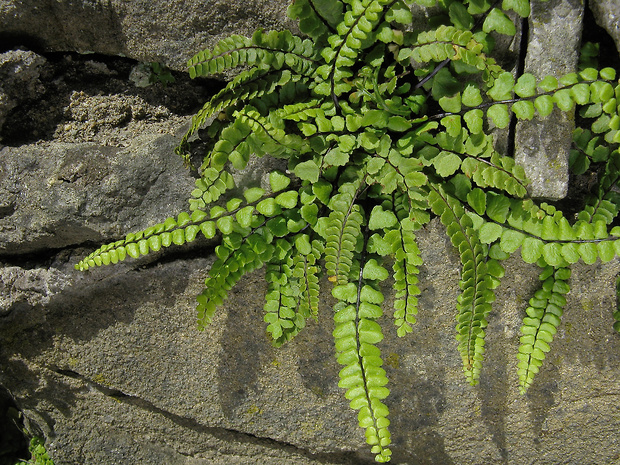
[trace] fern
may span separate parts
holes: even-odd
[[[522,335],[520,339],[518,372],[521,392],[525,393],[532,383],[534,376],[538,373],[546,354],[550,349],[550,345],[560,323],[566,301],[564,295],[570,290],[566,280],[571,276],[570,268],[557,268],[546,266],[539,278],[542,282],[542,286],[529,301],[529,305],[526,310],[527,315],[524,319],[521,329]]]
[[[335,348],[341,366],[340,381],[378,462],[389,461],[388,381],[378,345],[383,337],[382,283],[391,278],[394,290],[393,322],[399,336],[414,334],[419,308],[419,272],[422,262],[415,234],[435,216],[442,222],[461,262],[460,294],[456,303],[456,342],[468,383],[478,384],[484,360],[486,333],[496,290],[505,272],[500,261],[517,252],[527,262],[542,266],[541,287],[530,300],[524,316],[517,374],[521,393],[531,388],[561,321],[572,263],[609,261],[620,255],[620,196],[616,188],[620,175],[620,85],[612,68],[594,69],[594,47],[587,47],[579,71],[559,77],[512,76],[493,57],[494,34],[514,35],[511,11],[524,18],[530,14],[529,0],[459,0],[440,2],[425,31],[411,31],[411,0],[294,0],[289,7],[289,17],[299,20],[300,37],[288,31],[257,31],[252,37],[232,36],[189,59],[190,77],[228,74],[235,76],[197,112],[176,151],[189,162],[194,136],[204,126],[204,154],[187,212],[97,249],[75,266],[81,271],[203,238],[217,241],[216,258],[198,298],[198,326],[205,329],[242,275],[263,268],[268,288],[263,306],[266,329],[276,347],[286,343],[322,313],[319,284],[323,272],[332,286]],[[570,165],[575,176],[596,172],[598,183],[580,206],[565,214],[555,205],[528,198],[526,172],[510,157],[499,152],[489,129],[508,127],[512,121],[546,117],[555,109],[577,112],[580,126],[574,131]],[[274,156],[286,161],[286,171],[269,173],[269,188],[235,186],[232,172],[246,168],[251,157]],[[614,312],[614,328],[620,328],[620,312]],[[435,0],[416,0],[419,5],[435,6]]]

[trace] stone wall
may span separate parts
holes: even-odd
[[[206,332],[195,330],[195,299],[214,259],[212,242],[204,241],[84,274],[74,271],[73,264],[97,246],[183,210],[195,179],[172,152],[194,109],[175,106],[170,102],[202,91],[176,74],[177,85],[155,91],[115,87],[127,72],[127,62],[104,59],[98,55],[63,58],[60,64],[83,70],[79,85],[55,75],[58,64],[48,52],[74,51],[127,56],[140,61],[161,61],[180,70],[188,53],[228,33],[289,25],[283,14],[286,2],[199,2],[117,1],[0,1],[0,36],[22,40],[36,51],[9,51],[0,57],[0,124],[15,125],[14,109],[48,99],[61,109],[59,126],[48,131],[43,139],[0,146],[0,383],[23,412],[29,430],[43,435],[56,464],[372,464],[363,435],[340,387],[332,340],[331,298],[326,291],[321,300],[322,316],[282,349],[271,348],[262,323],[262,300],[266,285],[260,271],[243,278]],[[420,314],[413,333],[400,340],[387,321],[382,350],[392,393],[389,399],[395,464],[612,464],[620,455],[620,338],[612,327],[618,262],[574,267],[566,314],[543,368],[527,396],[518,394],[516,369],[520,319],[537,282],[537,269],[511,257],[489,321],[486,358],[479,387],[470,387],[464,379],[454,336],[454,305],[458,292],[459,262],[440,223],[434,219],[418,236],[422,252]],[[552,0],[538,10],[542,16],[558,9],[576,17],[575,34],[578,39],[584,14],[579,2]],[[553,54],[555,60],[576,55],[579,39]],[[255,166],[245,174],[259,183],[264,166]],[[614,2],[595,2],[614,19]],[[543,36],[531,23],[527,44]],[[2,101],[14,105],[3,113]],[[49,88],[63,98],[52,100]]]

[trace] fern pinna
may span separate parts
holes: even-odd
[[[233,286],[246,273],[264,267],[269,288],[264,306],[266,327],[276,347],[288,341],[304,328],[307,319],[319,317],[319,277],[323,271],[332,286],[335,349],[342,368],[339,379],[378,462],[390,461],[386,376],[379,348],[384,322],[380,284],[391,276],[395,292],[393,318],[399,337],[413,332],[418,310],[418,271],[422,264],[415,234],[434,217],[439,217],[461,259],[461,293],[456,304],[457,344],[466,378],[473,386],[478,382],[484,357],[487,322],[504,270],[500,262],[519,249],[523,261],[541,266],[541,285],[524,313],[518,368],[522,393],[532,384],[561,321],[572,263],[612,260],[620,251],[620,227],[614,226],[620,199],[615,189],[620,171],[619,87],[614,69],[586,67],[561,77],[512,76],[493,59],[493,35],[516,32],[509,13],[528,17],[529,0],[490,2],[486,0],[453,0],[438,4],[447,11],[430,21],[428,31],[411,30],[411,3],[433,7],[435,0],[293,0],[288,14],[298,21],[303,38],[288,31],[258,31],[251,37],[232,36],[188,61],[192,78],[243,69],[195,115],[177,150],[188,162],[193,133],[206,125],[206,152],[187,212],[98,249],[76,265],[81,270],[138,256],[199,237],[218,238],[217,255],[198,300],[198,325],[204,329]],[[570,163],[576,175],[596,169],[601,181],[578,215],[565,215],[553,205],[528,199],[526,173],[511,157],[497,152],[489,129],[506,127],[513,121],[548,116],[555,107],[566,112],[579,105],[582,128],[576,129]],[[244,169],[252,155],[285,158],[287,170],[270,172],[268,188],[240,186],[242,195],[235,195],[232,171]]]

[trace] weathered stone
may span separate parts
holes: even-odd
[[[1,129],[9,112],[19,105],[27,102],[38,97],[38,96],[45,91],[39,79],[42,69],[47,61],[45,58],[30,51],[14,50],[0,54],[0,129]]]
[[[613,39],[619,52],[620,52],[620,3],[616,0],[589,0],[589,6],[598,24],[606,30]]]
[[[515,139],[515,160],[524,166],[527,177],[532,181],[527,190],[532,197],[544,198],[557,200],[566,197],[568,185],[568,159],[574,125],[574,119],[572,114],[555,109],[553,113],[542,120],[536,116],[530,121],[522,121],[517,124]],[[539,80],[548,75],[559,77],[570,72],[575,72],[578,59],[584,11],[582,0],[551,0],[547,2],[532,2],[532,11],[529,21],[529,33],[524,71],[532,74]]]
[[[162,1],[142,0],[129,2],[120,0],[101,1],[97,0],[1,0],[0,5],[0,39],[26,45],[44,51],[74,51],[82,53],[94,52],[109,55],[129,57],[141,62],[157,61],[178,70],[183,70],[188,59],[201,49],[214,46],[217,41],[234,33],[250,35],[258,28],[273,29],[294,28],[295,24],[285,16],[288,0],[257,0],[236,2],[229,0],[184,0]]]
[[[178,140],[171,135],[138,137],[126,148],[103,146],[92,143],[74,144],[53,143],[29,146],[3,148],[0,153],[0,255],[29,253],[49,249],[57,249],[90,241],[101,242],[115,239],[126,233],[119,225],[126,222],[130,229],[145,227],[187,208],[187,194],[194,184],[190,171],[182,169],[183,161],[172,152]]]
[[[263,329],[262,296],[267,286],[259,272],[244,278],[232,292],[210,327],[202,333],[195,330],[195,299],[212,258],[204,248],[205,258],[170,259],[157,266],[142,266],[138,261],[79,275],[70,268],[78,257],[66,255],[54,260],[48,275],[65,284],[46,304],[23,300],[0,320],[2,339],[0,384],[7,387],[33,424],[44,432],[56,463],[177,463],[181,464],[274,463],[372,463],[362,434],[338,384],[338,366],[333,357],[330,298],[326,292],[321,301],[321,317],[280,350],[271,347]],[[458,294],[458,259],[437,220],[418,235],[423,258],[419,320],[412,334],[399,340],[388,318],[384,320],[386,338],[381,344],[392,393],[387,402],[391,411],[395,463],[506,463],[510,464],[543,463],[586,463],[594,447],[599,463],[610,463],[620,451],[620,415],[615,407],[620,386],[620,364],[615,355],[620,348],[620,339],[611,326],[615,276],[620,270],[619,263],[575,266],[565,317],[543,368],[527,397],[517,393],[516,354],[522,310],[536,285],[536,267],[523,264],[517,257],[510,258],[487,333],[487,353],[480,386],[471,388],[464,379],[454,337],[454,303]]]

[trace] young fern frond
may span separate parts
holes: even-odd
[[[209,276],[205,281],[205,288],[197,297],[198,328],[202,330],[211,322],[216,310],[223,302],[234,285],[246,274],[260,268],[271,259],[275,249],[262,235],[254,233],[239,241],[240,243],[236,249],[232,248],[230,244],[226,246],[217,246],[216,251],[218,258],[209,271]]]
[[[293,268],[291,273],[293,277],[298,279],[300,295],[299,312],[306,318],[311,316],[317,319],[319,310],[319,294],[320,294],[318,261],[322,256],[324,249],[322,242],[316,239],[311,242],[309,234],[299,234],[295,240],[295,246],[297,253],[292,257]]]
[[[417,285],[418,281],[419,267],[422,263],[414,232],[400,228],[386,232],[385,241],[392,245],[392,251],[394,255],[393,272],[395,296],[394,305],[394,322],[397,327],[397,335],[402,336],[413,331],[411,325],[415,324],[418,311],[418,297],[420,290]]]
[[[305,325],[306,316],[299,308],[302,297],[298,281],[292,272],[293,265],[292,255],[294,250],[291,243],[284,239],[279,239],[276,247],[277,253],[266,266],[265,278],[269,285],[268,290],[265,296],[266,301],[264,307],[265,312],[264,321],[269,324],[266,329],[273,339],[273,345],[278,347],[292,339]]]
[[[107,244],[94,251],[76,265],[76,270],[85,271],[92,267],[113,264],[123,261],[128,256],[132,258],[138,258],[149,253],[158,251],[163,247],[168,247],[172,245],[180,245],[194,241],[200,232],[208,239],[213,238],[217,232],[215,223],[211,221],[206,213],[201,211],[195,211],[191,215],[185,212],[180,213],[176,219],[171,217],[164,222],[150,227],[142,231],[128,234],[124,239]]]
[[[545,266],[539,278],[542,282],[541,287],[530,300],[526,312],[521,329],[520,345],[518,356],[518,373],[521,393],[525,394],[533,382],[535,376],[539,371],[546,354],[550,349],[550,344],[558,329],[566,302],[564,295],[570,290],[566,281],[570,278],[571,272],[569,268],[556,268],[549,266]]]

